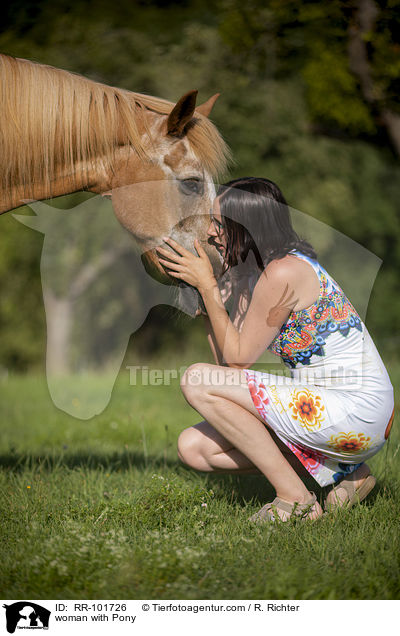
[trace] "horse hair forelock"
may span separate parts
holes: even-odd
[[[5,55],[0,55],[0,71],[2,78],[1,105],[0,150],[2,162],[0,179],[3,192],[35,182],[48,185],[51,191],[51,183],[58,175],[67,173],[76,174],[77,165],[81,166],[81,179],[85,182],[84,173],[90,163],[102,158],[108,169],[113,170],[115,150],[122,145],[128,145],[136,151],[143,161],[149,160],[145,141],[139,131],[144,127],[151,139],[151,134],[146,121],[146,111],[150,110],[163,115],[169,114],[175,104],[163,99],[105,85],[71,72]],[[187,127],[187,138],[193,151],[207,172],[215,179],[224,173],[229,159],[229,150],[216,128],[207,118],[195,112],[194,124]]]

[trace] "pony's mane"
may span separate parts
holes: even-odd
[[[108,165],[112,170],[114,153],[121,144],[121,134],[124,143],[129,144],[144,161],[149,157],[139,131],[144,126],[150,135],[146,122],[145,111],[149,110],[168,115],[175,105],[166,100],[105,85],[88,79],[80,75],[52,67],[0,54],[0,69],[2,84],[0,99],[1,124],[0,128],[1,186],[7,192],[9,188],[36,182],[50,185],[61,169],[73,172],[81,162],[83,168],[99,157],[104,157]],[[214,125],[205,117],[196,113],[193,126],[188,127],[187,137],[196,156],[214,179],[224,173],[230,156],[228,148]]]

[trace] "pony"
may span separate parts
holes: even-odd
[[[163,236],[171,236],[193,252],[193,238],[198,238],[207,252],[217,275],[220,270],[220,258],[214,247],[208,242],[206,232],[209,225],[209,212],[215,193],[214,182],[227,170],[231,157],[229,149],[216,127],[208,118],[219,94],[196,107],[197,90],[190,90],[174,104],[164,99],[109,86],[86,78],[78,74],[6,55],[0,55],[0,70],[2,86],[0,97],[1,126],[0,135],[0,214],[32,201],[41,200],[80,191],[88,191],[111,198],[114,212],[118,219],[134,236],[143,254],[142,258],[149,272],[161,282],[177,285],[159,262],[155,247],[161,244]]]

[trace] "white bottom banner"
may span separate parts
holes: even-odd
[[[399,609],[399,601],[324,601],[235,600],[195,601],[131,600],[127,601],[29,600],[1,601],[2,613],[0,621],[0,634],[23,634],[18,630],[44,630],[50,634],[85,634],[148,634],[157,631],[164,635],[178,635],[203,636],[206,628],[212,635],[228,629],[230,635],[241,635],[250,629],[263,634],[280,634],[282,629],[291,630],[298,635],[309,636],[311,631],[318,630],[325,636],[336,636],[342,631],[375,635],[385,625],[396,625]]]

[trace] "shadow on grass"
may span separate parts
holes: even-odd
[[[275,490],[263,475],[239,475],[207,474],[207,481],[208,486],[228,499],[229,503],[245,506],[251,501],[255,504],[261,506],[268,502],[272,501],[276,496]],[[325,492],[311,477],[303,480],[308,490],[315,492],[319,501],[325,496]]]
[[[72,453],[64,452],[61,453],[25,454],[10,452],[7,454],[0,455],[0,468],[16,472],[21,472],[28,469],[33,470],[43,470],[50,471],[62,467],[70,469],[80,468],[93,470],[118,471],[127,471],[133,469],[143,470],[172,468],[177,466],[177,462],[162,456],[146,456],[142,453],[128,452],[116,452],[107,454],[103,454],[79,452]]]
[[[232,504],[246,506],[250,501],[261,505],[275,498],[275,491],[263,475],[243,475],[207,473],[199,473],[182,464],[176,460],[161,455],[150,455],[146,456],[142,453],[128,451],[105,454],[78,452],[71,453],[65,452],[60,452],[37,454],[26,454],[10,451],[9,453],[0,455],[0,469],[18,473],[28,470],[35,472],[43,471],[49,472],[62,468],[70,469],[98,470],[106,472],[120,472],[134,470],[142,471],[143,473],[171,471],[187,480],[199,477],[204,480],[206,487],[214,490],[216,498],[225,498]],[[321,502],[324,492],[313,479],[306,475],[302,475],[303,480],[309,490],[314,491]]]

